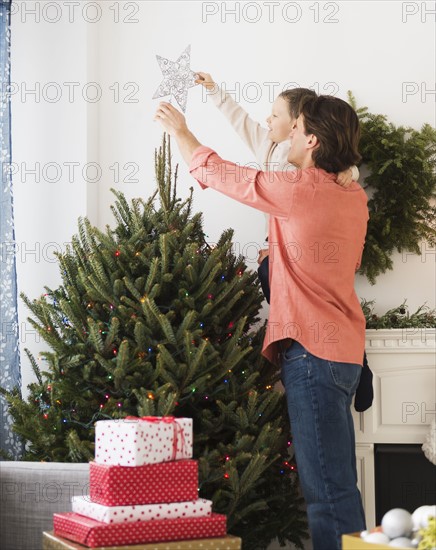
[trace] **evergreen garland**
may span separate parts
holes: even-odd
[[[402,304],[389,310],[381,316],[374,313],[374,301],[368,301],[364,299],[361,303],[362,309],[366,319],[366,329],[384,329],[407,328],[436,328],[436,310],[431,310],[428,306],[424,305],[420,306],[414,313],[409,313],[408,307],[405,300]]]
[[[420,243],[426,241],[433,247],[436,242],[436,208],[433,202],[436,196],[436,130],[426,123],[419,132],[409,127],[396,126],[387,121],[387,116],[370,114],[366,107],[357,109],[355,99],[349,91],[349,102],[358,113],[361,129],[361,137],[359,149],[362,156],[362,164],[368,168],[370,173],[364,180],[364,187],[369,193],[368,207],[370,216],[360,272],[374,285],[377,276],[393,268],[391,257],[394,251],[421,254]]]

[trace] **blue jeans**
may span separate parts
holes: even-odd
[[[353,396],[359,382],[362,366],[354,364],[333,362],[321,359],[312,355],[298,342],[294,341],[292,345],[285,350],[282,357],[282,380],[285,387],[295,453],[301,486],[307,506],[308,521],[314,550],[341,550],[341,535],[366,529],[361,497],[357,485],[354,426],[350,408]]]

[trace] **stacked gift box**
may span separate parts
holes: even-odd
[[[90,463],[90,495],[73,497],[71,513],[54,514],[54,534],[92,548],[174,541],[191,541],[226,537],[226,516],[213,513],[211,501],[198,498],[198,462],[192,459],[192,419],[167,417],[129,417],[123,420],[97,421],[95,428],[96,443],[95,461]],[[240,548],[240,539],[232,539],[232,544],[237,543],[231,548]]]

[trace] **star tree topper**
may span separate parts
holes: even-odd
[[[156,57],[164,78],[155,93],[153,99],[170,95],[174,97],[184,113],[186,109],[188,89],[196,85],[195,82],[196,73],[190,70],[190,44],[187,47],[175,62],[169,60],[160,56],[156,55]]]

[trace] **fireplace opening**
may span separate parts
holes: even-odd
[[[418,507],[424,505],[431,505],[436,503],[436,467],[425,457],[420,444],[376,444],[374,457],[375,461],[375,490],[376,524],[380,525],[383,515],[393,508],[403,508],[412,513]]]

